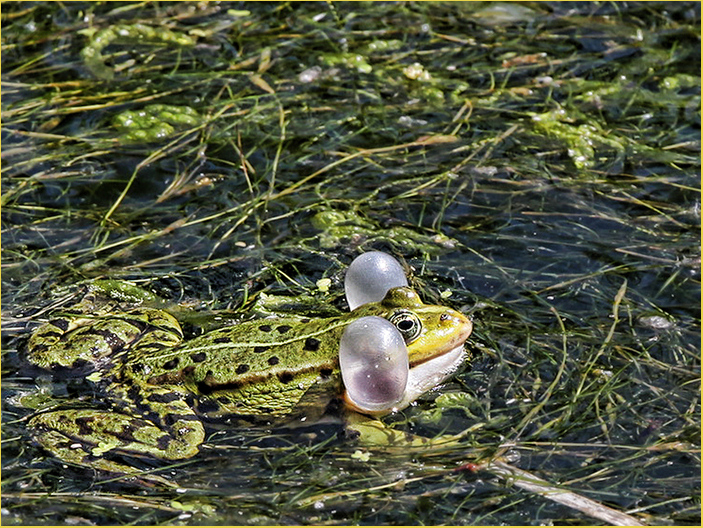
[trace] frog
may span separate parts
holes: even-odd
[[[51,318],[32,334],[27,345],[26,357],[31,364],[44,370],[86,380],[97,396],[97,403],[84,403],[37,412],[27,424],[34,441],[62,462],[120,475],[137,476],[142,472],[112,455],[144,456],[163,461],[185,460],[197,455],[206,438],[206,424],[234,417],[275,423],[293,415],[309,394],[321,391],[341,404],[358,422],[397,412],[452,375],[466,361],[465,343],[472,331],[472,323],[465,315],[449,307],[422,303],[419,294],[409,286],[391,287],[379,301],[367,302],[340,316],[320,318],[289,316],[254,319],[215,329],[186,341],[179,320],[162,306],[152,307],[146,301],[130,307],[116,302],[100,303],[96,292],[90,292],[76,305]],[[402,337],[408,350],[409,380],[401,399],[384,409],[362,409],[347,398],[340,373],[339,344],[346,328],[357,320],[377,316],[390,322]]]

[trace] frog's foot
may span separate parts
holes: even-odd
[[[134,468],[103,457],[107,453],[113,452],[121,454],[134,455],[146,454],[161,459],[174,460],[190,458],[198,452],[198,446],[204,441],[204,428],[194,415],[173,417],[173,424],[166,429],[158,427],[146,419],[133,417],[114,412],[86,409],[46,412],[31,419],[28,426],[33,436],[44,448],[63,461],[85,467],[133,476],[138,476],[143,479],[160,482],[165,479],[143,476],[142,472]]]
[[[104,458],[96,458],[82,443],[74,442],[68,437],[57,431],[45,431],[41,439],[37,438],[43,447],[59,458],[65,463],[123,476],[129,479],[133,479],[140,484],[150,486],[158,484],[169,487],[175,487],[177,484],[165,478],[142,471],[128,465]]]
[[[355,435],[357,440],[362,446],[383,448],[388,447],[449,447],[459,445],[458,443],[464,436],[466,431],[455,435],[440,435],[434,438],[429,438],[394,429],[386,425],[380,420],[357,413],[353,413],[348,418],[348,431]]]

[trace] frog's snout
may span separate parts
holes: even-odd
[[[453,348],[464,343],[472,333],[473,327],[472,321],[463,314],[453,309],[448,309],[439,316],[439,326],[446,330],[446,335],[451,336],[450,342],[448,348]]]

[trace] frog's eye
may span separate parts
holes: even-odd
[[[412,312],[406,310],[402,310],[396,312],[389,317],[389,321],[395,326],[402,335],[406,344],[408,344],[415,340],[420,334],[422,329],[422,325],[417,315]]]
[[[374,413],[389,412],[404,398],[409,372],[408,352],[403,338],[394,325],[382,317],[368,316],[358,319],[347,326],[341,339],[339,356],[341,373],[346,390],[346,400],[362,412]]]
[[[349,266],[344,279],[346,297],[351,311],[364,304],[383,300],[386,294],[391,288],[409,285],[403,269],[396,259],[382,252],[373,251],[364,253],[356,258]]]

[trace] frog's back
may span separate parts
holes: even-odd
[[[131,375],[145,379],[149,385],[182,384],[195,396],[194,405],[200,414],[213,418],[231,414],[261,416],[281,416],[289,413],[314,383],[332,379],[338,372],[338,343],[347,321],[343,318],[309,320],[289,318],[250,321],[213,331],[175,348],[134,356],[127,367]]]

